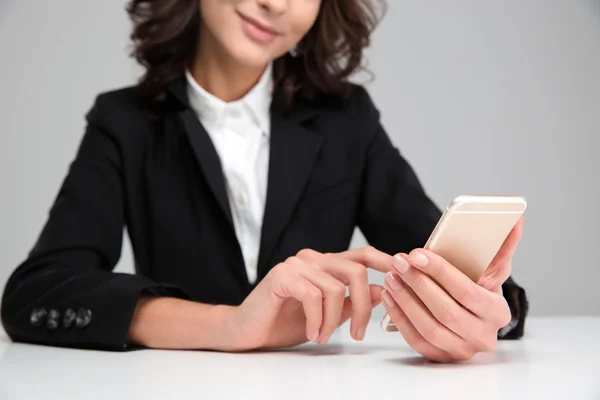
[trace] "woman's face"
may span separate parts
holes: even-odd
[[[272,60],[282,55],[300,41],[313,25],[318,15],[322,0],[199,0],[202,19],[204,28],[203,33],[211,38],[219,48],[238,62],[244,65],[255,67],[263,66]]]

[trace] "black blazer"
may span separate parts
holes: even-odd
[[[62,346],[116,350],[127,349],[126,338],[138,296],[146,291],[205,303],[239,305],[253,289],[246,276],[242,255],[234,230],[219,158],[207,133],[189,107],[183,78],[170,85],[162,119],[153,120],[139,103],[132,88],[101,94],[87,115],[87,129],[38,241],[23,264],[13,273],[6,286],[2,303],[2,322],[12,340]],[[339,252],[348,249],[355,226],[359,227],[372,246],[391,254],[423,246],[442,213],[425,193],[413,170],[393,145],[381,125],[378,112],[364,88],[355,85],[350,99],[321,98],[310,102],[296,102],[289,111],[284,111],[280,93],[276,93],[272,107],[272,125],[268,188],[258,266],[259,282],[273,266],[306,247],[322,252]],[[112,273],[120,256],[124,226],[128,229],[134,254],[136,275]],[[505,294],[514,310],[523,306],[524,292],[510,279],[505,285]],[[517,330],[512,335],[521,336],[524,312]]]

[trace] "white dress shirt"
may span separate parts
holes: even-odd
[[[227,193],[237,238],[243,254],[247,275],[249,283],[255,283],[257,278],[257,267],[267,186],[270,142],[270,109],[273,84],[270,64],[259,81],[243,98],[232,102],[225,102],[211,94],[201,87],[189,72],[186,72],[188,97],[192,108],[209,135],[220,158],[225,180]]]

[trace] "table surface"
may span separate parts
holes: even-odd
[[[579,317],[575,318],[530,318],[527,323],[526,337],[518,341],[501,341],[493,354],[479,354],[469,362],[443,365],[426,362],[407,346],[398,333],[386,333],[380,330],[377,323],[371,323],[364,342],[355,342],[350,338],[347,325],[339,329],[327,346],[308,344],[289,350],[232,354],[202,351],[178,351],[146,350],[122,353],[69,349],[14,343],[0,330],[0,399],[111,399],[157,399],[180,398],[209,399],[312,399],[329,398],[360,399],[479,399],[600,399],[600,318]]]

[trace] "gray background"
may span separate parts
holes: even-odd
[[[370,68],[377,77],[368,87],[382,113],[383,122],[394,142],[414,167],[431,196],[442,207],[458,194],[477,193],[521,194],[529,198],[525,234],[514,263],[514,278],[528,289],[534,315],[600,315],[600,265],[595,246],[600,243],[598,201],[600,164],[598,154],[600,123],[600,4],[597,0],[413,1],[389,0],[388,15],[374,36],[368,55]],[[0,0],[0,8],[0,224],[0,286],[23,259],[36,238],[82,136],[85,115],[98,92],[131,84],[140,71],[127,56],[129,25],[124,9],[125,0],[81,1]],[[132,255],[127,243],[117,270],[132,272]],[[357,233],[352,246],[362,246],[365,240]],[[373,280],[381,282],[381,276],[372,273]]]

